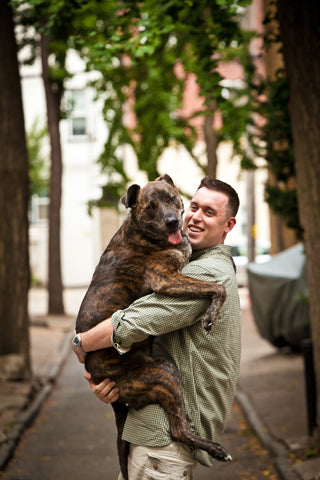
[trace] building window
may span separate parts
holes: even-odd
[[[40,197],[37,195],[33,195],[31,199],[31,206],[29,214],[30,216],[30,223],[34,224],[37,223],[46,223],[48,220],[48,216],[49,198],[47,197]]]
[[[67,93],[67,99],[70,106],[69,129],[69,135],[72,140],[78,140],[87,139],[88,134],[87,125],[87,113],[86,90],[72,90]]]
[[[77,117],[72,119],[72,136],[82,136],[87,134],[86,127],[86,118],[82,117]]]

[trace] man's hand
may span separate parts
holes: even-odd
[[[103,402],[107,404],[113,403],[118,400],[119,396],[119,390],[116,386],[115,382],[113,382],[108,379],[103,380],[100,384],[96,385],[93,381],[89,372],[85,372],[84,375],[85,378],[88,382],[94,394]]]

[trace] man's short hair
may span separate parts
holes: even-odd
[[[228,184],[220,180],[207,176],[201,180],[201,182],[198,188],[199,189],[203,187],[219,192],[221,192],[228,196],[229,200],[228,204],[229,212],[228,212],[230,216],[235,217],[238,211],[240,202],[237,192]]]

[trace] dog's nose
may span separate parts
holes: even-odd
[[[175,216],[171,216],[167,218],[166,222],[166,226],[171,229],[173,230],[178,228],[179,222],[177,217]]]

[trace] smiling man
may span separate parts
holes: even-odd
[[[152,355],[165,357],[175,363],[181,374],[188,421],[193,432],[214,441],[219,441],[230,413],[238,378],[240,358],[240,307],[234,266],[230,253],[232,248],[224,244],[227,234],[235,227],[239,201],[238,195],[229,184],[205,176],[196,192],[186,213],[184,227],[193,249],[191,260],[183,269],[183,273],[191,277],[224,285],[227,295],[219,317],[210,335],[205,337],[200,318],[209,305],[210,299],[184,299],[151,294],[136,301],[127,309],[115,312],[111,318],[106,320],[87,332],[81,333],[81,348],[86,352],[112,346],[123,352],[131,348],[133,343],[144,340],[149,334],[155,336]],[[192,451],[184,445],[171,441],[167,416],[159,405],[149,405],[141,410],[129,409],[122,438],[131,444],[128,464],[129,480],[164,478],[171,480],[179,478],[192,479],[197,461],[211,468],[214,461],[205,451]],[[87,372],[86,377],[94,393],[105,403],[110,403],[118,399],[117,385],[107,379],[96,386]],[[82,352],[74,346],[78,359],[83,362]]]
[[[230,191],[230,197],[228,194],[229,190],[227,184],[216,180],[212,180],[207,176],[201,183],[199,188],[192,199],[190,206],[186,214],[184,228],[190,240],[193,250],[208,248],[219,244],[223,244],[227,235],[233,228],[236,222],[235,216],[239,207],[238,195],[234,198],[231,194],[234,190]],[[214,184],[216,190],[212,189]]]

